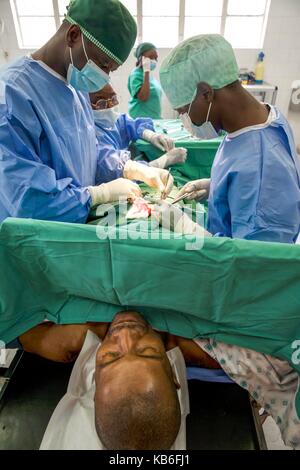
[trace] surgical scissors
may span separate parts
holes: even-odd
[[[187,198],[190,194],[191,193],[185,193],[179,197],[175,198],[173,202],[170,204],[173,205]]]

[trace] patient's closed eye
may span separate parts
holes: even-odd
[[[145,357],[158,358],[158,359],[162,358],[162,356],[159,350],[153,347],[149,346],[148,347],[144,347],[137,350],[136,353]]]
[[[106,352],[108,353],[104,353],[100,358],[100,362],[103,363],[108,363],[121,357],[121,354],[118,352]]]

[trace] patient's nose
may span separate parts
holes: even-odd
[[[117,337],[117,340],[123,351],[126,352],[130,351],[132,348],[141,337],[143,333],[143,332],[140,328],[136,327],[125,327],[127,328],[123,328],[116,333]]]

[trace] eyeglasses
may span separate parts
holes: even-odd
[[[102,110],[110,108],[118,105],[119,104],[119,100],[117,95],[115,95],[111,98],[106,100],[104,99],[100,99],[95,105],[96,110]]]

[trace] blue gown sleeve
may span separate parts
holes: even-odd
[[[117,149],[112,145],[107,143],[105,144],[98,143],[98,157],[96,177],[96,185],[99,185],[103,183],[107,183],[116,179],[123,177],[124,168],[127,162],[131,159],[131,155],[130,151],[126,150],[121,150]]]
[[[97,142],[98,158],[96,178],[96,184],[106,183],[119,178],[122,178],[125,165],[131,158],[131,154],[128,148],[131,142],[133,142],[141,138],[145,129],[154,130],[152,119],[147,118],[131,119],[127,114],[121,114],[117,121],[113,130],[100,128],[96,128],[97,134]]]
[[[154,131],[153,119],[147,118],[141,118],[133,119],[126,114],[122,114],[118,119],[117,124],[118,129],[124,143],[128,146],[130,142],[134,142],[143,137],[143,133],[146,129]]]
[[[43,164],[35,149],[35,142],[31,142],[30,134],[24,124],[12,116],[7,117],[4,113],[0,117],[0,191],[1,203],[4,207],[8,216],[22,218],[31,218],[43,220],[79,223],[85,223],[91,206],[91,197],[87,188],[77,187],[71,178],[56,179],[55,171],[49,166]]]

